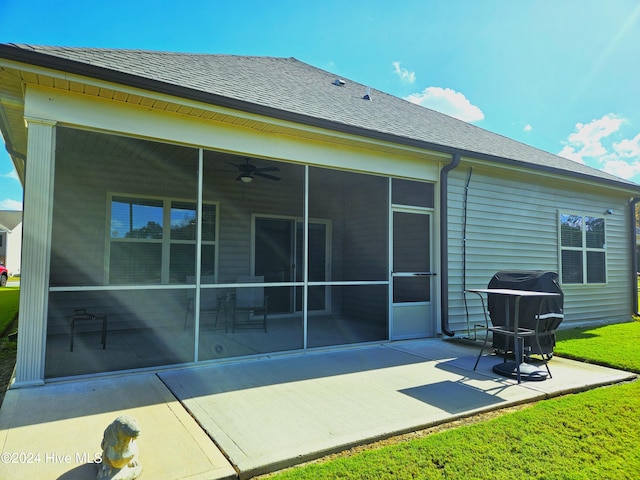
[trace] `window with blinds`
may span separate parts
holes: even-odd
[[[197,203],[166,199],[153,199],[112,195],[111,201],[109,271],[109,284],[152,284],[185,283],[187,278],[195,276],[196,271],[197,225]],[[202,239],[201,270],[203,275],[215,275],[216,217],[216,204],[204,204],[202,208]]]
[[[559,213],[560,229],[560,247],[561,279],[563,284],[583,284],[606,283],[606,240],[605,219],[600,217],[594,217],[582,215]]]

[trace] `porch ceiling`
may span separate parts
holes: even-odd
[[[26,156],[27,135],[24,123],[24,96],[22,76],[18,70],[0,66],[0,131],[4,139],[7,144],[7,148],[20,155]]]

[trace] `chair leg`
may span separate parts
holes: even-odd
[[[541,302],[536,320],[535,336],[534,336],[537,347],[546,369],[549,375],[549,378],[553,378],[548,365],[548,361],[552,356],[550,354],[545,356],[545,354],[540,342],[540,334],[549,335],[549,324],[545,322],[551,321],[549,319],[545,319],[544,329],[542,332],[540,331],[542,306],[543,302]]]
[[[484,341],[479,354],[476,360],[473,370],[475,371],[485,348],[488,340],[489,330],[489,321],[487,317],[487,309],[485,308],[485,304],[483,296],[479,292],[475,292],[480,299],[485,322],[485,336]]]
[[[237,310],[234,306],[233,310],[232,319],[233,317],[232,333],[235,333],[237,320]]]
[[[70,352],[73,352],[74,340],[74,333],[75,321],[74,317],[71,317],[70,326]]]
[[[106,314],[105,314],[103,315],[102,316],[102,339],[101,337],[102,343],[102,349],[106,349],[107,329],[107,324],[108,318]]]
[[[552,375],[549,368],[548,363],[548,359],[545,358],[545,354],[544,353],[540,356],[542,356],[545,367],[549,375],[549,378],[552,378]]]
[[[482,346],[478,356],[475,363],[473,370],[475,371],[485,348],[488,340],[489,331],[490,330],[486,329],[485,334],[485,338]]]
[[[535,340],[542,359],[546,369],[549,375],[549,378],[553,378],[548,365],[548,361],[551,357],[550,355],[546,355],[543,350],[539,339],[538,331],[536,331]]]
[[[508,350],[509,344],[509,336],[505,334],[504,335],[505,339],[504,346],[504,350],[503,363],[506,363],[507,361]],[[515,342],[516,340],[514,336],[514,338],[514,351],[515,349]]]
[[[218,328],[218,324],[220,312],[220,311],[219,307],[216,311],[215,319],[214,324],[214,330],[217,330]],[[226,330],[226,320],[225,322],[225,332]]]

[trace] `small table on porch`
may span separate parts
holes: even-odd
[[[101,331],[101,340],[102,348],[106,350],[107,324],[107,314],[94,314],[86,311],[86,309],[76,309],[70,320],[70,351],[73,352],[74,344],[75,326],[76,322],[89,320],[101,322],[102,326]]]
[[[482,294],[507,296],[515,299],[513,320],[511,319],[509,302],[505,302],[505,325],[488,327],[487,335],[479,355],[478,360],[482,354],[487,341],[489,331],[505,335],[506,340],[504,361],[493,366],[493,371],[498,374],[511,377],[515,376],[520,384],[522,377],[526,380],[546,380],[549,369],[547,365],[547,372],[533,365],[527,364],[523,360],[524,336],[537,337],[537,329],[523,328],[519,326],[519,312],[520,300],[526,297],[539,299],[539,305],[538,312],[540,312],[544,300],[561,294],[556,293],[496,288],[483,288],[481,289],[469,289],[465,292],[475,293],[481,298],[483,309],[486,309]],[[506,361],[509,336],[514,338],[514,351],[515,361],[511,362]]]

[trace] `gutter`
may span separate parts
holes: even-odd
[[[451,337],[456,333],[449,329],[448,314],[449,299],[448,296],[448,275],[449,271],[448,262],[448,203],[447,199],[448,195],[448,173],[459,165],[461,157],[459,153],[452,154],[452,161],[441,169],[440,174],[440,248],[441,290],[441,329],[444,334]]]
[[[630,204],[629,215],[631,235],[630,241],[631,255],[631,282],[632,304],[632,314],[637,316],[640,315],[638,301],[638,260],[636,232],[636,218],[635,214],[637,205],[640,201],[640,197],[631,198]]]

